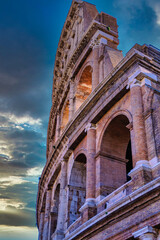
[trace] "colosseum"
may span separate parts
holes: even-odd
[[[115,18],[105,13],[97,11],[96,6],[80,0],[73,0],[61,34],[55,60],[53,84],[52,106],[49,119],[47,141],[47,160],[39,182],[37,200],[37,224],[39,231],[39,240],[78,240],[82,239],[97,240],[130,240],[134,239],[147,240],[160,240],[160,135],[160,50],[150,45],[142,45],[135,44],[123,58],[122,51],[116,49],[119,43],[118,36],[118,26]]]

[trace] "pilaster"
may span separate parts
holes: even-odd
[[[44,221],[44,217],[45,213],[43,212],[41,212],[40,215],[40,220],[39,229],[39,233],[38,240],[42,240],[43,238],[43,229]]]
[[[130,88],[131,101],[131,105],[133,121],[134,141],[135,152],[134,163],[134,167],[129,174],[131,177],[133,181],[134,187],[134,189],[136,189],[148,182],[152,179],[152,173],[150,165],[148,160],[147,143],[145,127],[145,121],[143,113],[144,111],[143,106],[143,102],[141,85],[141,81],[137,80],[137,75],[133,74],[129,79],[128,84]]]
[[[71,120],[74,114],[75,108],[74,104],[75,92],[75,85],[74,78],[71,78],[70,81],[70,89],[69,104],[69,120]]]
[[[58,111],[57,115],[57,119],[56,128],[55,141],[57,141],[59,137],[60,133],[60,114]]]
[[[57,226],[55,236],[56,237],[55,239],[59,240],[64,239],[65,224],[66,220],[67,210],[67,200],[66,202],[67,193],[66,189],[67,183],[67,164],[66,160],[63,160],[61,163],[61,171],[60,188],[60,197],[59,210],[58,215]]]
[[[95,173],[95,163],[96,145],[96,125],[91,123],[90,123],[86,126],[87,136],[87,165],[86,184],[86,201],[84,205],[82,206],[80,210],[82,214],[82,221],[84,222],[95,215],[97,210],[96,211],[95,196],[95,178],[96,180]]]
[[[46,195],[46,203],[45,208],[44,223],[43,238],[43,240],[47,240],[48,239],[49,231],[49,219],[50,215],[51,199],[51,193],[52,193],[51,189],[48,189]]]

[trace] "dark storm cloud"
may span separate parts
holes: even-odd
[[[45,154],[46,150],[45,143],[45,139],[41,132],[37,132],[32,130],[21,130],[12,128],[9,128],[8,131],[6,130],[3,132],[0,131],[1,135],[1,139],[3,140],[4,144],[6,143],[10,157],[9,162],[6,161],[6,164],[16,168],[17,167],[32,167],[39,166],[45,163]],[[7,154],[6,156],[0,156],[4,158],[3,159],[0,164],[3,165],[3,164],[7,158]]]
[[[0,175],[1,177],[14,176],[12,175],[17,176],[26,176],[26,173],[28,169],[28,167],[25,162],[24,164],[22,161],[6,161],[6,159],[2,157],[0,157]]]
[[[35,201],[36,192],[37,188],[36,184],[28,181],[25,182],[20,184],[10,185],[4,187],[2,183],[0,187],[1,195],[6,196],[3,198],[8,198],[8,196],[11,196],[13,201],[17,200],[15,201],[26,202],[24,203],[28,204],[34,200]],[[6,182],[8,181],[6,180],[5,180]],[[12,182],[9,183],[12,184]]]
[[[6,26],[5,29],[1,23],[0,26],[0,36],[1,34],[0,43],[0,81],[1,111],[9,111],[18,115],[21,115],[27,113],[32,116],[45,117],[45,114],[48,114],[51,101],[50,100],[52,85],[53,58],[49,59],[47,55],[47,47],[43,38],[44,34],[44,26],[37,30],[38,22],[36,18],[35,25],[27,15],[22,16],[22,12],[27,13],[24,4],[20,3],[19,7],[9,1],[5,1],[8,3],[8,11],[10,12],[9,19],[7,15],[3,13],[3,3],[0,12],[0,20],[5,22]],[[22,7],[21,11],[19,12],[20,5]],[[30,7],[27,3],[28,11]],[[14,23],[18,21],[18,25]],[[42,35],[40,38],[40,30]],[[7,21],[9,25],[7,28]],[[31,11],[28,12],[32,15]],[[19,23],[19,17],[21,20]],[[51,88],[48,88],[49,84]],[[42,15],[41,11],[39,14]]]
[[[0,211],[0,225],[17,226],[22,226],[35,227],[36,225],[35,217],[35,213],[34,211],[20,210],[12,207],[5,211]]]
[[[51,75],[52,71],[52,67],[41,67],[46,64],[41,62],[44,60],[42,56],[41,48],[37,49],[38,42],[28,42],[28,36],[24,37],[24,39],[18,39],[20,32],[16,32],[18,33],[14,36],[14,34],[10,36],[6,32],[6,40],[4,44],[0,44],[0,52],[2,52],[1,48],[8,49],[8,45],[11,45],[14,50],[7,53],[5,53],[5,57],[0,53],[0,81],[1,89],[0,87],[1,104],[1,111],[9,111],[18,115],[21,115],[26,113],[32,116],[39,117],[44,117],[44,115],[48,113],[49,109],[50,99],[52,86],[52,79]],[[7,39],[9,38],[11,42],[6,45]],[[13,42],[17,43],[14,49],[13,47]],[[45,86],[51,86],[50,88]]]

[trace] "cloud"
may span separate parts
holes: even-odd
[[[12,208],[8,208],[6,211],[0,210],[0,225],[15,226],[22,226],[35,227],[36,224],[35,219],[35,211],[31,211],[27,210],[19,209],[11,207]]]
[[[24,203],[22,202],[14,201],[10,198],[3,196],[1,196],[0,199],[0,217],[1,215],[1,211],[7,210],[6,211],[9,209],[10,211],[12,210],[16,211],[17,209],[22,208],[24,207]],[[3,214],[5,213],[3,212],[2,212]]]
[[[29,240],[27,239],[32,240],[38,239],[38,232],[36,227],[16,226],[1,225],[0,236],[0,240],[11,240],[9,239],[16,240]]]
[[[27,174],[29,176],[40,176],[42,172],[43,168],[44,167],[36,167],[28,169]]]
[[[7,176],[9,177],[4,177],[0,178],[0,183],[1,187],[11,186],[24,183],[26,182],[28,182],[21,177],[15,176]]]
[[[147,0],[148,4],[154,11],[156,15],[156,22],[159,27],[160,25],[160,4],[159,0],[155,0],[151,1]]]

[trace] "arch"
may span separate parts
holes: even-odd
[[[86,67],[90,66],[92,70],[93,68],[93,61],[87,61],[87,63],[86,61],[80,69],[79,72],[79,73],[80,78],[82,74]]]
[[[96,184],[97,189],[96,190],[96,195],[106,196],[122,185],[128,180],[131,180],[127,176],[128,172],[132,169],[132,157],[131,148],[130,131],[126,126],[131,122],[126,115],[121,113],[127,113],[124,111],[114,113],[108,121],[103,130],[102,133],[100,145],[100,150],[97,156],[97,161],[96,161],[98,168],[98,172],[97,170],[98,175],[97,177],[98,181]]]
[[[132,116],[130,112],[127,110],[124,109],[116,111],[110,116],[109,117],[104,126],[100,135],[100,139],[99,137],[97,152],[98,152],[100,151],[102,139],[105,131],[112,120],[119,115],[123,115],[127,117],[130,124],[131,122],[132,124]]]
[[[60,184],[57,184],[54,194],[54,199],[52,200],[51,215],[51,223],[50,227],[51,231],[51,237],[52,235],[55,231],[57,226],[58,214],[59,208],[59,204],[60,188]]]
[[[80,209],[85,202],[86,192],[86,161],[87,159],[85,154],[81,153],[76,157],[76,158],[73,165],[70,177],[69,184],[69,190],[68,209],[68,226],[70,226],[80,215],[79,209]]]
[[[75,159],[79,156],[78,155],[82,154],[86,156],[87,156],[87,150],[85,148],[81,148],[81,150],[80,148],[74,156],[74,160]]]
[[[76,91],[75,96],[75,108],[76,110],[80,107],[90,94],[92,91],[92,67],[89,65],[87,65],[81,74],[80,80],[79,80]]]

